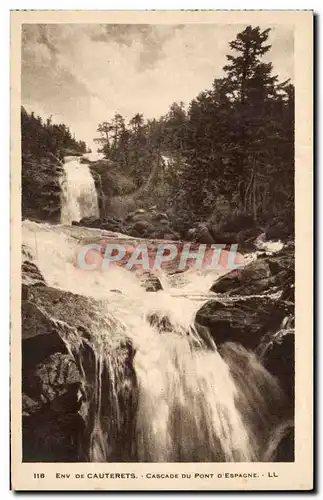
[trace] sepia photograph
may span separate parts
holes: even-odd
[[[21,278],[19,316],[21,332],[20,345],[21,463],[119,464],[115,479],[158,479],[159,468],[122,473],[122,464],[168,464],[167,479],[172,479],[173,463],[192,464],[187,479],[203,477],[197,464],[205,463],[225,465],[229,463],[295,464],[295,376],[301,368],[295,361],[295,174],[295,97],[297,93],[294,20],[255,16],[229,21],[185,22],[185,17],[151,22],[114,22],[106,16],[107,22],[70,22],[62,17],[60,21],[34,22],[32,18],[20,24],[20,89],[16,107],[19,118],[17,134],[21,168],[17,180],[20,209],[20,254]],[[84,468],[86,479],[109,479],[109,469]]]

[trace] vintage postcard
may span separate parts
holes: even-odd
[[[313,486],[313,333],[312,329],[313,77],[313,12],[303,11],[11,11],[11,474],[13,490],[196,490],[311,490]]]

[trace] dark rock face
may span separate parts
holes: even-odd
[[[49,152],[43,159],[37,160],[32,157],[26,156],[22,157],[22,217],[26,218],[54,222],[60,222],[61,206],[61,195],[60,178],[63,174],[63,168],[60,160]]]
[[[50,317],[31,300],[47,287],[32,286],[33,292],[26,296],[22,303],[22,380],[23,402],[23,461],[75,461],[79,459],[79,447],[81,443],[81,431],[84,427],[84,423],[78,411],[81,405],[80,396],[80,389],[82,385],[81,375],[76,365],[74,357],[70,354],[57,326],[54,320]]]
[[[265,367],[279,380],[284,392],[288,398],[291,410],[293,409],[294,405],[295,372],[295,342],[294,329],[285,328],[273,334],[266,334],[257,349],[257,352]]]
[[[282,301],[275,301],[266,297],[261,298],[247,297],[246,298],[232,301],[228,301],[212,300],[206,303],[198,312],[196,316],[196,323],[208,328],[213,339],[218,346],[225,342],[236,342],[242,344],[246,349],[256,350],[263,335],[270,331],[275,332],[279,329],[285,317],[291,313],[291,307]]]
[[[104,349],[104,357],[100,359],[100,333],[103,327],[105,338],[111,331],[111,340],[118,326],[115,318],[103,315],[104,304],[96,300],[47,286],[40,272],[32,261],[23,260],[22,323],[22,352],[23,460],[29,462],[65,462],[88,461],[91,453],[91,438],[99,399],[98,386],[105,395],[117,394],[118,401],[117,405],[107,397],[102,398],[99,413],[103,438],[106,442],[106,458],[110,461],[122,459],[129,460],[131,455],[129,445],[132,441],[129,436],[133,430],[133,423],[136,401],[136,380],[133,368],[134,349],[128,340],[119,335],[121,339],[112,341],[107,340]],[[118,434],[112,436],[110,427],[116,418],[121,419]],[[115,407],[119,408],[119,415],[114,415]],[[95,456],[91,456],[91,460],[95,462]]]

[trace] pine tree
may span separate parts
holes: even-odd
[[[262,58],[270,49],[272,45],[265,45],[268,39],[270,28],[263,31],[258,27],[247,26],[246,29],[237,35],[236,39],[229,43],[230,49],[234,51],[235,55],[230,54],[226,56],[230,64],[225,65],[223,68],[226,73],[226,77],[224,81],[227,85],[227,95],[233,101],[242,103],[247,103],[255,106],[261,102],[275,95],[275,85],[278,79],[276,75],[272,76],[272,64],[262,62]]]

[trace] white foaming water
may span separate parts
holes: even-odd
[[[74,262],[81,235],[98,235],[97,230],[23,222],[23,242],[31,251],[36,263],[49,285],[89,297],[104,300],[100,325],[92,325],[96,338],[95,347],[96,355],[95,412],[88,452],[88,460],[95,462],[111,461],[115,445],[113,436],[120,432],[120,410],[117,396],[123,383],[125,360],[117,357],[112,348],[114,339],[124,338],[130,341],[135,351],[133,363],[137,384],[137,402],[133,437],[135,452],[134,460],[154,462],[191,461],[260,461],[274,424],[268,409],[268,400],[274,404],[281,396],[275,380],[260,366],[259,362],[244,350],[226,352],[226,360],[221,356],[214,344],[207,348],[193,325],[196,312],[209,297],[209,288],[216,275],[192,272],[163,278],[167,283],[166,291],[146,292],[135,275],[121,268],[105,271],[86,271],[75,267]],[[147,319],[151,313],[168,320],[168,326],[162,333]],[[243,363],[249,367],[249,377],[246,384],[240,384],[238,373],[244,373]],[[109,374],[109,391],[104,391],[102,379],[104,370]],[[111,410],[109,419],[103,416],[106,400]]]
[[[267,253],[274,253],[280,251],[283,247],[284,246],[281,240],[271,241],[272,240],[267,241],[265,237],[265,233],[261,233],[258,237],[255,242],[256,246],[257,247],[259,251],[264,251]]]
[[[62,199],[61,222],[64,224],[70,224],[74,221],[79,221],[84,217],[92,216],[99,217],[99,212],[98,199],[94,181],[89,168],[87,164],[81,164],[79,157],[66,157],[64,165],[65,176],[62,180],[61,184],[62,192]]]

